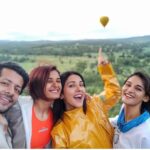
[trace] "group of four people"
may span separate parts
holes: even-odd
[[[150,121],[150,78],[146,75],[140,72],[137,72],[128,77],[121,90],[117,77],[110,63],[104,58],[100,48],[98,58],[98,71],[104,83],[104,91],[98,95],[90,96],[86,92],[84,78],[78,72],[68,71],[61,74],[55,66],[51,65],[43,65],[33,69],[28,77],[27,73],[19,65],[12,63],[1,63],[0,66],[0,140],[0,148],[78,148],[150,148],[150,129],[149,125]],[[109,119],[108,112],[119,100],[121,95],[121,97],[123,104],[119,116]],[[19,96],[28,82],[29,96]]]

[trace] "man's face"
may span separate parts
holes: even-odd
[[[22,76],[21,76],[16,72],[15,71],[10,69],[5,68],[1,71],[0,78],[0,112],[4,112],[10,108],[18,99],[18,97],[21,91],[23,84],[23,80]]]

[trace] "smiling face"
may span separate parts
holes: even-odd
[[[3,69],[0,76],[0,112],[4,112],[12,106],[17,100],[22,88],[23,84],[23,78],[16,72],[10,69]]]
[[[48,80],[45,87],[45,95],[48,99],[53,100],[58,99],[60,97],[61,87],[61,82],[59,73],[55,70],[54,70],[50,72]]]
[[[135,75],[135,76],[130,77],[125,83],[123,87],[122,88],[122,101],[123,101],[125,105],[132,106],[138,106],[140,108],[143,101],[146,102],[148,101],[148,97],[145,94],[145,90],[144,85],[140,77],[139,77]]]
[[[69,76],[64,85],[64,87],[62,97],[64,100],[66,106],[66,110],[70,110],[76,108],[82,107],[83,106],[83,102],[85,97],[85,87],[83,82],[81,78],[80,77],[80,76],[73,74]]]

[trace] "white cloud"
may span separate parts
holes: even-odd
[[[56,40],[69,39],[102,38],[111,38],[141,35],[150,35],[149,6],[149,0],[12,0],[0,0],[0,16],[1,20],[0,29],[0,39],[5,39],[16,40],[28,40],[28,38],[31,40],[43,39]],[[103,15],[108,15],[110,19],[109,25],[105,28],[102,27],[99,22],[99,17]],[[20,39],[24,37],[26,39]]]

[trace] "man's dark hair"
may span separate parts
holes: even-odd
[[[20,95],[21,94],[23,90],[26,86],[29,80],[29,77],[26,71],[19,65],[15,62],[11,62],[9,61],[7,62],[1,62],[0,65],[0,75],[1,77],[2,70],[6,68],[6,69],[10,69],[14,71],[20,75],[23,79],[24,82],[22,87],[21,91]]]

